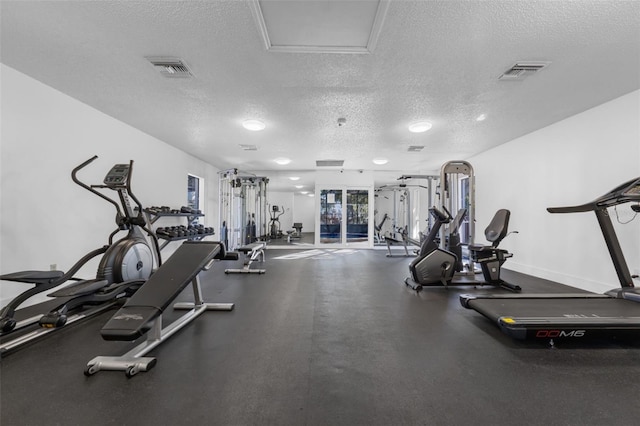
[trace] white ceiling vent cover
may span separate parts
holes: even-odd
[[[423,148],[424,150],[424,146],[421,146],[413,145],[408,147],[408,152],[418,152],[422,151]]]
[[[257,151],[258,149],[256,145],[240,144],[241,149],[245,150],[246,151]]]
[[[511,67],[502,74],[498,79],[505,81],[518,81],[523,79],[539,71],[548,66],[551,62],[518,62]]]
[[[319,167],[342,167],[344,163],[344,160],[316,160],[316,166]]]
[[[168,57],[145,57],[162,76],[169,78],[191,78],[193,75],[188,67],[184,62],[184,61],[178,58]]]

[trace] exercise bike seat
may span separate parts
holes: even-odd
[[[500,209],[495,214],[493,218],[485,230],[485,238],[493,244],[489,246],[488,245],[476,244],[469,245],[469,250],[473,252],[495,252],[499,251],[506,252],[506,250],[502,250],[497,248],[499,244],[508,234],[508,227],[510,216],[510,211],[506,209]]]
[[[267,247],[265,242],[253,242],[255,243],[248,244],[244,246],[238,247],[236,250],[245,254],[248,254],[255,251],[262,250]]]
[[[0,280],[5,280],[9,281],[20,282],[38,285],[50,284],[58,280],[64,276],[64,272],[59,270],[47,271],[41,271],[29,270],[27,271],[23,271],[1,275]]]

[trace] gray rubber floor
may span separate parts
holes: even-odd
[[[265,275],[224,275],[224,268],[234,266],[222,263],[203,275],[203,293],[209,302],[235,302],[233,312],[208,312],[151,353],[159,360],[152,370],[127,379],[123,372],[100,372],[89,378],[82,374],[87,361],[98,355],[119,355],[132,345],[101,340],[99,330],[113,312],[106,313],[56,332],[42,340],[2,357],[1,372],[1,425],[527,425],[636,425],[640,414],[636,399],[640,392],[640,344],[605,342],[549,349],[544,346],[513,341],[481,315],[461,307],[458,300],[459,293],[497,291],[490,288],[427,289],[418,295],[402,284],[411,258],[387,258],[382,250],[320,250],[304,251],[268,250]],[[506,271],[503,276],[529,292],[568,291],[563,286]]]

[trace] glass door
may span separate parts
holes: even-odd
[[[321,189],[319,193],[319,236],[315,244],[341,246],[357,246],[366,247],[370,245],[369,213],[370,193],[369,189]]]
[[[369,190],[347,190],[347,226],[346,239],[347,243],[362,242],[367,242],[369,238]]]
[[[326,189],[320,191],[320,244],[342,244],[342,189]]]

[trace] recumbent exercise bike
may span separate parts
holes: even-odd
[[[485,231],[485,237],[492,245],[471,244],[468,248],[473,261],[480,264],[485,282],[466,280],[454,281],[455,272],[460,269],[461,249],[456,256],[453,251],[440,248],[436,240],[442,225],[448,223],[452,220],[452,216],[445,208],[446,214],[432,206],[430,213],[435,219],[434,225],[422,244],[418,257],[410,263],[409,268],[411,276],[405,279],[405,284],[418,292],[425,286],[480,285],[488,284],[501,287],[516,292],[522,290],[519,286],[503,281],[500,276],[501,265],[513,255],[506,250],[498,248],[499,243],[509,234],[508,226],[511,211],[504,209],[498,210]]]

